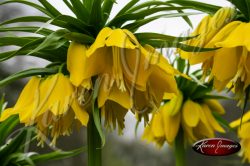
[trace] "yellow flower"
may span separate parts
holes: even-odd
[[[9,108],[4,111],[1,116],[0,121],[3,121],[12,115],[17,114],[19,115],[20,122],[26,125],[36,125],[38,136],[41,141],[42,145],[48,135],[53,138],[52,143],[54,146],[59,135],[69,135],[71,132],[73,126],[80,124],[86,126],[88,121],[88,114],[78,103],[76,96],[75,89],[72,85],[67,77],[60,73],[57,74],[53,75],[46,78],[32,77],[23,90],[18,98],[17,102],[13,108]]]
[[[202,63],[203,68],[204,76],[210,75],[210,80],[213,79],[214,81],[214,87],[219,91],[223,90],[226,86],[233,90],[236,94],[240,101],[238,105],[243,105],[244,96],[244,92],[246,88],[250,85],[250,59],[248,55],[250,48],[250,41],[249,43],[248,38],[250,23],[246,23],[239,21],[235,21],[229,22],[234,14],[234,10],[231,8],[221,8],[213,17],[207,16],[203,19],[193,34],[194,35],[200,34],[201,35],[197,38],[190,40],[188,44],[195,46],[211,48],[220,48],[214,51],[194,53],[181,51],[180,53],[183,58],[189,59],[190,64]]]
[[[242,118],[242,119],[240,118],[230,123],[230,125],[233,129],[234,128],[238,127],[238,137],[242,140],[240,141],[241,147],[241,151],[240,155],[243,156],[243,161],[246,161],[250,163],[250,137],[249,133],[250,127],[250,111],[248,111]],[[241,124],[241,127],[239,127],[240,125]],[[242,124],[240,123],[242,122]]]
[[[177,135],[180,130],[184,130],[185,142],[191,144],[199,139],[208,138],[214,137],[214,132],[216,131],[224,133],[224,130],[219,124],[213,116],[212,112],[219,108],[220,112],[221,107],[218,107],[219,103],[214,101],[209,105],[205,103],[209,101],[207,99],[205,102],[199,103],[193,101],[189,99],[183,102],[183,97],[180,91],[177,97],[179,101],[174,98],[167,102],[162,106],[161,106],[159,111],[154,114],[150,124],[146,127],[142,138],[150,142],[155,142],[157,145],[162,146],[166,140],[169,145],[173,144]],[[175,110],[175,115],[171,112],[178,107],[178,111]],[[171,106],[175,104],[176,107]]]
[[[107,112],[102,115],[105,115],[106,119],[111,123],[110,119],[116,119],[112,121],[113,125],[115,121],[122,122],[125,115],[125,110],[132,110],[139,118],[143,116],[147,118],[146,114],[154,110],[160,106],[164,93],[177,93],[177,85],[174,76],[180,73],[173,68],[163,56],[152,47],[148,45],[141,46],[134,35],[129,31],[125,29],[113,29],[106,27],[101,30],[96,38],[95,42],[88,48],[86,46],[73,42],[72,42],[68,51],[68,57],[67,64],[70,74],[70,78],[73,84],[78,87],[81,86],[86,89],[90,89],[92,80],[99,78],[100,84],[98,98],[98,105],[100,109]],[[116,108],[116,116],[106,111],[114,112],[114,108]],[[122,109],[121,114],[117,113]]]

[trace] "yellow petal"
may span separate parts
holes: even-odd
[[[111,28],[107,27],[106,27],[102,29],[97,36],[95,41],[90,47],[87,51],[86,56],[87,54],[87,57],[91,56],[96,51],[100,48],[104,47],[106,44],[106,38],[107,38],[112,34],[113,30]]]
[[[118,47],[121,48],[134,49],[139,46],[132,42],[130,37],[131,36],[129,36],[121,29],[116,29],[112,31],[111,35],[107,38],[105,44],[106,42],[106,46]]]
[[[72,104],[72,110],[73,110],[75,114],[75,118],[79,120],[80,121],[82,125],[87,126],[89,118],[89,116],[87,112],[79,106],[79,105],[75,99]]]
[[[191,143],[192,145],[193,142],[198,140],[194,134],[193,132],[193,128],[188,126],[185,122],[182,116],[182,125],[184,132],[184,134],[189,138],[187,138],[190,144]]]
[[[73,85],[78,86],[82,83],[83,79],[84,72],[87,72],[83,70],[86,62],[86,50],[87,50],[86,46],[83,45],[79,43],[73,42],[72,41],[68,49],[67,58],[67,64],[68,70],[70,73],[70,79]]]
[[[18,114],[18,111],[17,111],[12,108],[7,108],[9,109],[5,109],[1,114],[0,118],[0,122],[2,122],[9,118],[9,117],[13,115]]]
[[[173,116],[172,117],[169,113],[169,102],[162,106],[160,112],[162,116],[164,127],[165,136],[168,143],[171,144],[173,143],[178,133],[180,127],[181,113],[177,113]]]
[[[197,126],[200,119],[200,110],[201,108],[199,104],[192,101],[188,99],[184,104],[182,109],[183,113],[183,118],[185,122],[188,126],[193,127]]]
[[[213,75],[215,76],[217,80],[222,81],[230,79],[232,79],[235,75],[238,69],[239,57],[239,49],[235,48],[222,48],[218,50],[217,50],[215,55],[214,57],[214,61],[212,71]]]
[[[14,107],[15,110],[18,110],[24,108],[22,107],[26,107],[30,105],[33,105],[34,103],[35,94],[39,93],[38,90],[39,85],[41,80],[41,78],[37,77],[32,77],[29,81],[25,86],[20,95]]]
[[[198,125],[196,125],[198,126],[194,128],[194,132],[197,138],[201,139],[208,138],[213,138],[215,136],[214,133],[214,132],[211,126],[209,126],[205,125],[201,120]]]
[[[159,113],[155,113],[152,120],[152,125],[151,123],[152,127],[152,131],[154,135],[154,137],[164,137],[164,129],[163,124],[164,126],[163,122],[163,118],[164,118],[166,117],[162,117],[162,115],[158,112]]]
[[[238,129],[238,136],[243,139],[247,139],[250,138],[249,132],[250,130],[250,123],[245,123],[243,124],[242,124],[241,128]]]
[[[217,101],[219,100],[212,99],[208,99],[204,101],[206,105],[208,105],[211,111],[214,111],[222,115],[223,114],[225,114],[225,110],[222,105]]]
[[[237,24],[235,23],[237,25],[228,36],[226,39],[222,41],[217,43],[216,46],[220,47],[231,48],[229,47],[245,46],[250,52],[250,43],[248,34],[250,34],[250,24],[248,23],[243,23],[245,22],[238,23],[237,21]]]
[[[180,112],[181,107],[182,107],[183,100],[183,96],[181,91],[178,91],[178,92],[177,96],[176,96],[169,101],[169,108],[170,106],[169,110],[169,114],[173,116]]]
[[[240,118],[230,123],[230,127],[234,128],[240,126],[241,122],[243,123],[241,124],[245,123],[250,120],[250,111],[246,112],[243,116],[242,119]]]
[[[222,133],[225,133],[225,131],[220,125],[216,119],[214,117],[211,112],[211,111],[207,105],[203,104],[202,105],[202,112],[203,110],[206,116],[207,120],[213,128],[215,130]],[[209,124],[205,124],[203,125],[207,125]]]

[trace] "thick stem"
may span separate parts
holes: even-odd
[[[184,137],[183,132],[184,131],[180,130],[176,138],[174,147],[175,152],[176,166],[185,166],[185,152]]]
[[[97,129],[94,122],[93,116],[94,115],[90,114],[90,118],[88,124],[87,130],[87,134],[88,152],[88,166],[101,166],[102,164],[102,149],[101,139]]]

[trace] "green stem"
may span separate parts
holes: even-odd
[[[176,166],[185,166],[185,153],[184,138],[183,132],[184,131],[180,130],[176,138],[174,146],[175,148],[175,152]]]
[[[88,166],[101,166],[102,164],[102,152],[101,147],[102,149],[101,139],[97,129],[94,122],[93,116],[94,115],[90,114],[90,117],[87,128],[87,134],[88,152]]]

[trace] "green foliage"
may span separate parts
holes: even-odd
[[[6,120],[5,121],[0,123],[0,133],[1,131],[0,139],[0,158],[1,166],[11,166],[9,165],[18,166],[25,165],[34,166],[38,163],[42,162],[46,162],[52,160],[58,160],[75,156],[85,151],[86,151],[86,147],[81,148],[70,151],[66,151],[58,150],[44,154],[40,154],[36,152],[26,152],[25,150],[25,146],[31,143],[31,141],[35,140],[36,138],[35,133],[35,129],[32,127],[24,127],[17,129],[17,124],[19,124],[19,121],[18,116],[12,116]],[[0,107],[2,104],[3,106],[2,101]]]

